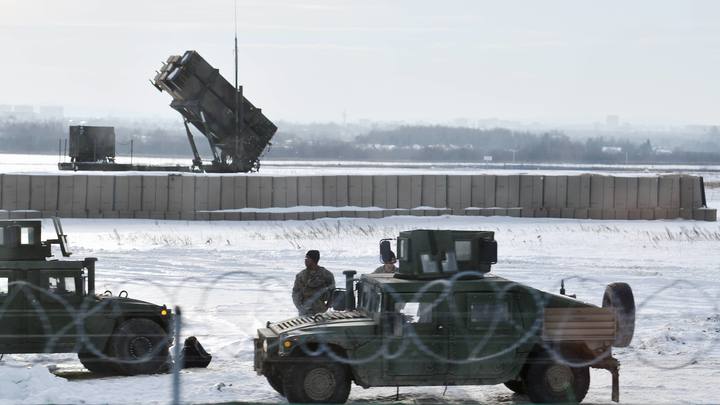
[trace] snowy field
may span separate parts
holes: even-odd
[[[500,258],[494,273],[546,290],[558,291],[560,279],[566,278],[566,288],[581,299],[600,305],[605,285],[618,280],[632,284],[638,306],[636,335],[630,347],[614,351],[621,362],[621,403],[717,403],[720,393],[720,308],[720,227],[717,222],[669,221],[611,221],[445,216],[441,217],[398,217],[379,219],[324,219],[312,221],[254,222],[201,222],[137,220],[64,220],[76,257],[97,256],[98,291],[127,289],[132,297],[172,306],[182,305],[184,316],[183,336],[195,335],[215,358],[208,369],[182,371],[182,400],[190,403],[240,401],[275,403],[284,401],[252,368],[252,341],[255,331],[268,320],[277,320],[295,315],[290,294],[295,273],[301,269],[306,249],[320,249],[321,264],[333,272],[340,285],[343,270],[372,271],[378,264],[377,241],[412,228],[479,229],[496,231]],[[0,364],[0,403],[168,403],[171,393],[171,376],[110,377],[97,379],[65,379],[52,374],[67,375],[82,368],[74,355],[5,355]],[[473,387],[449,387],[443,396],[443,387],[401,388],[399,402],[493,403],[522,404],[528,400],[500,386]],[[584,403],[610,403],[610,373],[591,370],[591,387]],[[354,385],[349,401],[364,402],[395,402],[395,388],[363,389]],[[720,206],[720,189],[707,190],[711,206]],[[45,232],[51,231],[51,224],[45,223]]]
[[[433,174],[491,174],[495,175],[522,174],[545,175],[574,175],[586,173],[608,174],[622,176],[653,176],[659,174],[679,173],[703,176],[706,182],[720,182],[720,166],[716,165],[609,165],[587,164],[534,164],[525,166],[521,164],[483,163],[439,163],[393,162],[339,161],[317,161],[263,160],[259,173],[250,175],[270,176],[283,175],[330,175]],[[0,173],[24,173],[29,174],[52,173],[71,173],[57,169],[57,163],[69,161],[67,157],[61,158],[55,155],[0,154]],[[131,162],[130,157],[117,157],[117,163],[129,163],[147,165],[175,165],[190,166],[191,158],[164,158],[134,157]],[[86,174],[104,175],[137,174],[133,172],[82,172]]]
[[[563,277],[569,294],[599,305],[606,284],[620,280],[632,284],[638,308],[636,335],[630,347],[614,350],[621,363],[621,403],[717,403],[720,396],[720,307],[720,225],[716,222],[668,221],[617,221],[445,216],[440,217],[396,217],[380,219],[324,219],[312,221],[232,222],[67,219],[63,223],[77,257],[99,257],[97,291],[129,291],[130,297],[184,308],[183,336],[195,335],[215,358],[208,369],[182,371],[182,401],[193,403],[240,401],[273,403],[284,402],[252,368],[252,337],[265,322],[295,316],[290,294],[295,273],[303,266],[304,253],[309,249],[321,250],[321,264],[333,272],[339,285],[343,282],[342,271],[351,269],[366,273],[378,266],[378,240],[396,236],[400,231],[418,228],[495,230],[501,258],[493,273],[549,291],[557,291]],[[0,403],[168,403],[171,397],[171,375],[74,379],[82,368],[75,355],[5,355],[0,362]],[[305,162],[264,162],[261,175],[350,174],[459,174],[490,173],[575,174],[581,172],[627,175],[652,175],[658,172],[678,172],[704,175],[706,181],[720,181],[717,166],[618,167],[590,167],[585,170],[507,170],[475,164],[417,164],[350,162],[303,163]],[[439,387],[401,388],[400,403],[527,403],[527,397],[515,395],[502,386],[465,387]],[[0,155],[0,173],[57,173],[57,156]],[[610,403],[610,375],[605,371],[591,370],[591,387],[584,404]],[[395,401],[395,388],[363,389],[354,385],[349,401],[370,403]],[[720,188],[707,188],[709,207],[720,208]],[[188,160],[134,159],[134,163],[173,164]],[[46,221],[44,228],[46,239],[53,226]]]

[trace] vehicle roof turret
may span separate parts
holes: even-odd
[[[67,249],[67,242],[66,237],[63,233],[62,228],[57,218],[52,218],[58,238],[42,241],[42,220],[0,220],[0,261],[39,260],[43,261],[52,256],[51,244],[59,244],[62,250],[63,256],[70,256],[70,252]]]
[[[451,277],[459,272],[477,272],[479,276],[491,270],[491,265],[497,263],[497,244],[494,238],[494,232],[488,231],[425,230],[402,231],[397,239],[397,256],[399,263],[399,267],[395,277],[405,279],[430,279]]]
[[[44,260],[52,255],[50,245],[42,242],[41,235],[42,222],[39,220],[4,220],[0,222],[0,260]]]

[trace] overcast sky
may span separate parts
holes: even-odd
[[[360,118],[436,122],[462,117],[573,123],[601,121],[609,114],[619,114],[622,120],[643,123],[720,123],[720,1],[557,0],[551,1],[405,0],[238,0],[240,76],[247,97],[271,118],[297,121],[340,120],[345,110],[349,121]],[[148,81],[167,57],[194,48],[230,80],[233,74],[233,0],[45,0],[0,0],[0,104],[63,105],[68,115],[82,114],[173,117],[169,95],[157,91]]]

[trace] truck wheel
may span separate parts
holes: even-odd
[[[633,293],[631,287],[626,283],[611,283],[606,288],[603,298],[603,308],[610,308],[614,310],[617,325],[616,337],[613,346],[618,347],[627,347],[630,343],[634,334],[635,322],[635,305]]]
[[[86,369],[95,374],[106,375],[111,375],[117,373],[112,362],[110,358],[102,358],[90,352],[78,352],[78,358],[81,363]]]
[[[520,379],[515,379],[517,380],[510,380],[505,382],[504,385],[510,390],[517,394],[519,394],[523,395],[527,394],[527,390],[525,386],[524,381]]]
[[[284,394],[290,403],[345,403],[350,393],[350,380],[347,368],[343,365],[327,360],[315,361],[311,360],[304,363],[298,363],[285,370],[282,378]]]
[[[114,365],[118,372],[125,375],[152,374],[160,372],[167,362],[169,357],[168,342],[165,331],[156,323],[147,319],[138,318],[125,321],[114,331],[109,343],[111,355],[115,361]]]
[[[533,363],[529,364],[526,377],[525,384],[530,401],[536,403],[580,403],[588,392],[590,379],[589,367],[571,367],[565,364],[554,362],[550,359],[545,359],[549,362]]]
[[[270,372],[272,373],[266,374],[266,378],[270,386],[283,397],[285,396],[283,386],[283,381],[281,377],[278,373],[274,373]]]

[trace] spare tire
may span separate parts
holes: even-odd
[[[133,318],[123,322],[113,333],[109,342],[110,354],[114,361],[114,367],[120,374],[127,375],[154,374],[162,371],[168,360],[169,356],[168,341],[166,333],[161,326],[151,320],[142,318]]]
[[[630,343],[634,334],[635,324],[635,305],[634,296],[631,287],[626,283],[617,282],[609,284],[604,293],[602,306],[605,308],[610,308],[614,310],[616,321],[616,331],[615,340],[612,346],[619,347],[627,347]]]

